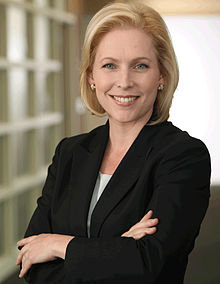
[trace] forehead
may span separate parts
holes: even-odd
[[[144,31],[142,29],[130,27],[124,27],[122,28],[115,28],[110,31],[103,36],[99,42],[96,52],[96,59],[99,59],[104,56],[113,57],[123,57],[146,56],[152,59],[156,58],[155,50],[152,37]]]

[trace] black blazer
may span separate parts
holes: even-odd
[[[210,158],[206,147],[200,140],[190,137],[188,133],[177,128],[170,122],[164,122],[154,126],[145,125],[114,173],[94,209],[91,219],[91,239],[87,235],[87,218],[90,202],[108,138],[109,128],[108,124],[97,128],[89,133],[63,139],[57,147],[53,161],[48,170],[48,174],[42,195],[38,200],[38,205],[32,217],[25,236],[46,232],[71,235],[77,236],[68,244],[65,261],[61,259],[32,266],[25,279],[31,283],[70,283],[136,284],[149,283],[160,284],[164,283],[175,284],[183,283],[188,255],[194,247],[194,242],[208,206],[210,191]],[[153,235],[148,235],[137,241],[132,238],[120,237],[123,233],[140,220],[149,209],[153,209],[154,217],[159,217],[158,231]]]

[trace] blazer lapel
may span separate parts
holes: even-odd
[[[133,188],[135,183],[139,177],[144,163],[147,159],[150,152],[152,148],[154,138],[158,130],[159,125],[151,126],[146,125],[142,130],[128,151],[118,167],[110,180],[101,196],[98,201],[93,211],[91,218],[91,224],[90,231],[91,237],[96,237],[99,235],[102,224],[113,209],[123,198],[127,193],[127,192]]]
[[[70,183],[71,191],[70,205],[71,209],[71,213],[69,217],[70,231],[79,236],[87,236],[87,218],[90,202],[102,160],[108,139],[109,128],[108,123],[100,128],[92,137],[86,137],[81,143],[76,145],[74,149],[72,166],[71,173],[71,179]]]

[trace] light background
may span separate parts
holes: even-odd
[[[212,168],[212,185],[220,185],[220,134],[219,130],[220,116],[220,73],[219,69],[220,65],[220,16],[199,16],[193,15],[185,16],[168,16],[164,17],[171,35],[178,61],[180,70],[180,79],[178,87],[175,93],[171,111],[170,119],[174,124],[182,129],[187,131],[190,135],[200,139],[205,143],[209,150],[211,156]]]

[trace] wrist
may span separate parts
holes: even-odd
[[[52,245],[52,251],[55,257],[56,257],[60,258],[65,259],[66,251],[68,244],[74,237],[75,236],[64,235],[54,234],[54,239]]]

